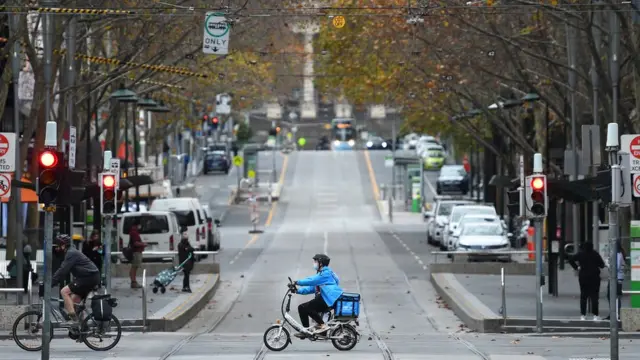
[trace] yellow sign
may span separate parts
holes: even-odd
[[[233,164],[238,167],[242,165],[243,164],[243,160],[242,157],[238,156],[234,156],[233,160]]]
[[[306,144],[306,140],[305,138],[302,138],[298,139],[298,145],[302,147],[303,146]]]
[[[254,179],[256,175],[255,171],[253,170],[249,170],[247,174],[249,178]]]
[[[342,28],[345,26],[346,22],[345,18],[342,16],[335,16],[333,19],[333,23],[334,27],[338,28]]]

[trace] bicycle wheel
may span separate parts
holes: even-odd
[[[83,342],[91,349],[95,351],[108,351],[117,345],[120,340],[122,333],[121,325],[118,319],[112,314],[110,321],[99,321],[94,319],[94,315],[90,314],[83,320],[81,327],[81,334]],[[96,345],[90,342],[90,338],[97,338],[100,345]],[[106,339],[113,339],[113,341],[110,345],[102,346]]]
[[[15,320],[12,329],[12,336],[17,345],[22,349],[26,351],[33,351],[31,352],[41,351],[42,345],[43,316],[42,312],[37,310],[31,310],[23,313]],[[26,340],[35,340],[37,345],[32,346],[28,345],[24,342]],[[51,333],[50,340],[52,340],[54,331],[52,325],[50,332]],[[21,331],[23,335],[20,334]]]

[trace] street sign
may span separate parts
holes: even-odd
[[[333,19],[332,24],[333,22],[334,27],[338,28],[342,28],[345,26],[346,22],[345,18],[342,16],[335,16]]]
[[[385,167],[390,168],[394,166],[394,161],[393,156],[389,155],[386,155],[385,158]]]
[[[228,54],[229,46],[230,25],[223,13],[207,12],[205,19],[203,45],[203,53],[208,54],[224,55]]]
[[[282,117],[281,108],[279,104],[277,103],[270,103],[268,104],[267,105],[267,118],[270,119],[281,119]]]
[[[622,206],[627,206],[631,205],[632,201],[633,186],[632,181],[632,176],[629,170],[630,154],[625,151],[618,151],[618,163],[621,164],[621,176],[622,182],[621,186],[620,195],[618,199],[616,199],[618,204]]]
[[[625,152],[629,152],[630,156],[630,164],[620,164],[624,166],[628,165],[631,173],[634,174],[640,174],[640,134],[633,134],[631,135],[622,135],[620,142],[620,150]]]
[[[633,177],[633,196],[636,197],[640,197],[640,174],[634,174]]]
[[[236,155],[233,159],[233,164],[238,167],[239,167],[243,164],[243,160],[242,157]]]
[[[248,170],[247,174],[250,179],[255,179],[256,174],[254,170]]]
[[[15,172],[15,155],[16,137],[15,133],[4,133],[0,133],[0,172]]]
[[[75,169],[76,163],[76,152],[77,146],[76,127],[72,126],[71,125],[69,132],[69,146],[68,163],[68,167],[71,169]]]
[[[11,193],[11,174],[0,173],[0,198],[6,198],[10,197]]]
[[[118,158],[112,158],[110,161],[110,171],[108,172],[114,173],[116,176],[116,188],[119,188],[120,174],[120,159]]]

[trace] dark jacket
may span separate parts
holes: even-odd
[[[188,241],[182,240],[178,245],[178,260],[181,265],[191,254],[191,259],[184,264],[183,270],[189,272],[193,269],[194,263],[194,259],[195,255],[193,253],[195,250]]]
[[[581,247],[580,251],[576,254],[570,257],[568,261],[574,270],[579,270],[579,278],[600,278],[600,269],[604,268],[605,264],[600,254],[593,249],[593,244],[590,242],[586,242]]]
[[[60,267],[53,276],[52,280],[52,284],[56,284],[63,280],[70,272],[74,278],[91,278],[97,275],[99,278],[99,271],[95,264],[79,251],[72,246],[67,251]]]
[[[129,246],[132,248],[133,252],[143,252],[146,246],[146,245],[142,240],[140,235],[137,229],[130,229],[129,236]]]
[[[102,249],[102,245],[99,241],[95,240],[89,240],[84,242],[82,246],[82,253],[94,263],[99,270],[102,269],[103,259]]]

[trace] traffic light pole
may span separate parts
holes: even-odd
[[[611,160],[611,174],[612,178],[611,182],[612,200],[609,209],[609,293],[610,343],[610,360],[619,360],[618,347],[619,349],[618,332],[618,309],[617,305],[618,301],[617,284],[617,256],[618,248],[617,243],[618,235],[618,202],[620,191],[620,175],[621,169],[619,164],[617,164],[617,152],[610,152]]]
[[[104,223],[103,230],[103,249],[104,259],[103,264],[104,264],[103,268],[104,284],[107,295],[111,293],[111,245],[113,241],[112,236],[113,220],[111,216],[103,216]]]
[[[534,226],[535,246],[536,272],[536,289],[537,293],[536,308],[536,329],[537,333],[543,333],[543,281],[542,283],[543,272],[543,218],[534,218],[533,221]]]
[[[51,299],[52,277],[52,253],[53,231],[53,212],[55,211],[55,207],[50,207],[45,209],[44,218],[44,256],[43,263],[44,285],[44,295],[43,308],[44,312],[43,317],[43,339],[41,356],[41,360],[49,360],[51,335]]]

